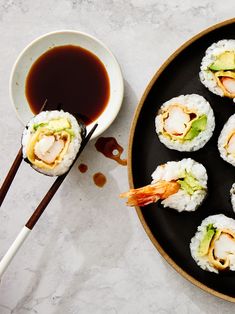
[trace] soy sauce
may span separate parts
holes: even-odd
[[[102,187],[105,185],[107,180],[104,174],[100,172],[96,173],[95,173],[93,177],[93,180],[96,185],[97,186],[101,188]]]
[[[127,165],[127,160],[125,159],[121,159],[121,156],[124,150],[122,146],[118,144],[117,140],[113,137],[99,137],[95,144],[96,149],[108,158],[112,159],[119,163],[120,165],[125,166]]]
[[[26,86],[25,93],[32,112],[35,114],[39,113],[42,106],[47,99],[47,110],[51,110],[62,109],[71,113],[79,114],[80,118],[84,121],[86,125],[97,119],[99,115],[103,112],[108,102],[110,94],[110,86],[107,72],[102,62],[91,52],[78,46],[70,45],[66,45],[52,48],[39,57],[31,67],[26,79]]]
[[[85,164],[81,163],[78,167],[79,171],[82,173],[83,173],[87,172],[88,168],[89,167]]]

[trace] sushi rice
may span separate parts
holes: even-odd
[[[181,151],[196,151],[204,146],[212,136],[215,126],[215,120],[213,111],[209,103],[202,96],[195,94],[188,95],[182,95],[171,99],[162,105],[155,120],[156,132],[161,142],[170,149]],[[196,125],[201,118],[202,123]]]
[[[23,132],[22,141],[22,148],[23,158],[28,162],[29,162],[34,169],[44,174],[51,176],[58,176],[63,174],[68,171],[80,148],[82,140],[82,130],[74,116],[62,110],[60,111],[55,110],[53,111],[43,111],[30,120]]]
[[[160,180],[172,181],[176,181],[180,182],[189,175],[195,179],[195,188],[192,189],[195,191],[189,191],[187,186],[182,183],[180,188],[177,193],[172,194],[161,202],[164,207],[169,207],[174,209],[179,212],[186,211],[194,211],[200,206],[207,194],[207,179],[208,179],[206,170],[204,166],[190,158],[186,158],[179,161],[170,161],[165,164],[158,166],[156,170],[152,173],[152,184]]]
[[[230,190],[231,202],[234,213],[235,211],[235,184],[234,182]]]
[[[235,269],[235,220],[226,216],[221,214],[210,216],[203,220],[200,226],[198,226],[197,231],[195,235],[191,240],[190,247],[191,254],[198,266],[205,270],[216,273],[228,269],[234,271]]]
[[[218,147],[221,157],[226,161],[234,166],[235,166],[235,114],[233,114],[228,120],[224,126],[218,139]]]
[[[235,54],[235,42],[234,38],[229,40],[221,40],[213,44],[206,50],[205,55],[202,60],[200,70],[199,76],[202,84],[206,87],[213,93],[222,97],[226,96],[232,98],[235,102],[235,67],[230,69],[225,67],[218,70],[211,70],[210,68],[222,54],[229,52]],[[220,78],[230,78],[228,84],[223,83]]]

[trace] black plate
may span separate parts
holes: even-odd
[[[160,203],[152,204],[142,208],[136,208],[139,216],[149,236],[160,252],[174,268],[193,283],[207,291],[228,300],[235,302],[235,272],[229,272],[218,275],[204,271],[196,265],[190,254],[189,243],[196,231],[197,227],[203,219],[210,215],[222,213],[235,219],[235,215],[231,208],[229,192],[232,184],[235,180],[235,172],[233,167],[221,159],[217,147],[217,140],[223,126],[229,117],[235,113],[235,105],[231,99],[222,98],[211,93],[201,84],[198,75],[202,58],[208,46],[221,39],[235,39],[235,19],[219,24],[197,35],[173,54],[156,74],[148,87],[137,109],[133,123],[130,138],[129,171],[131,187],[139,187],[151,183],[151,174],[159,164],[172,160],[179,160],[186,157],[190,157],[201,163],[206,167],[209,179],[208,184],[209,193],[207,198],[203,204],[196,212],[190,213],[185,212],[179,213],[171,209],[163,209]],[[155,115],[162,103],[178,95],[196,93],[205,97],[211,105],[214,111],[216,122],[216,127],[212,138],[201,150],[191,153],[184,153],[171,150],[165,147],[156,136],[154,123]]]

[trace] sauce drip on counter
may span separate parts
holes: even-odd
[[[84,173],[88,170],[88,166],[82,163],[78,166],[79,171],[82,173]]]
[[[62,109],[80,117],[86,125],[97,119],[104,110],[108,102],[110,94],[110,86],[108,74],[102,62],[91,52],[78,46],[70,45],[65,45],[52,48],[43,54],[35,61],[30,69],[26,79],[26,84],[25,93],[31,109],[34,114],[38,114],[43,104],[47,101],[46,110],[51,110]]]
[[[127,160],[125,159],[121,159],[121,154],[122,154],[124,149],[118,144],[115,138],[111,137],[101,137],[96,141],[95,145],[96,149],[108,158],[112,159],[119,163],[121,165],[126,166],[127,164]]]
[[[93,177],[93,180],[95,184],[99,187],[103,187],[105,185],[106,181],[107,181],[105,175],[100,172],[96,173],[95,173]]]

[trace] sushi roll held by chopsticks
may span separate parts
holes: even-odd
[[[46,175],[53,176],[58,176],[63,174],[68,171],[72,163],[76,157],[81,145],[82,139],[84,135],[84,126],[79,122],[78,122],[74,116],[67,112],[54,110],[55,111],[44,111],[32,118],[23,131],[22,142],[22,146],[23,158],[36,170]]]
[[[219,271],[230,270],[235,271],[235,219],[229,218],[222,214],[210,216],[203,220],[197,231],[195,235],[191,240],[190,246],[191,254],[198,266],[205,270],[216,273],[219,273]]]
[[[203,147],[212,136],[215,126],[214,114],[210,105],[202,96],[195,94],[189,95],[182,95],[171,99],[162,105],[155,119],[156,132],[161,142],[167,147],[174,150],[183,151],[195,151]]]
[[[129,206],[143,206],[162,200],[161,202],[164,207],[169,207],[180,212],[185,211],[195,211],[200,206],[207,194],[207,179],[208,179],[206,170],[204,166],[190,158],[179,161],[170,161],[165,164],[158,166],[151,176],[153,180],[151,184],[141,188],[133,189],[126,193],[122,193],[119,197],[128,199],[127,204]]]
[[[201,65],[201,70],[199,74],[200,79],[203,84],[213,93],[218,95],[222,97],[226,97],[231,98],[235,101],[235,40],[231,39],[229,40],[221,40],[217,42],[212,44],[206,51],[205,55],[202,60]]]

